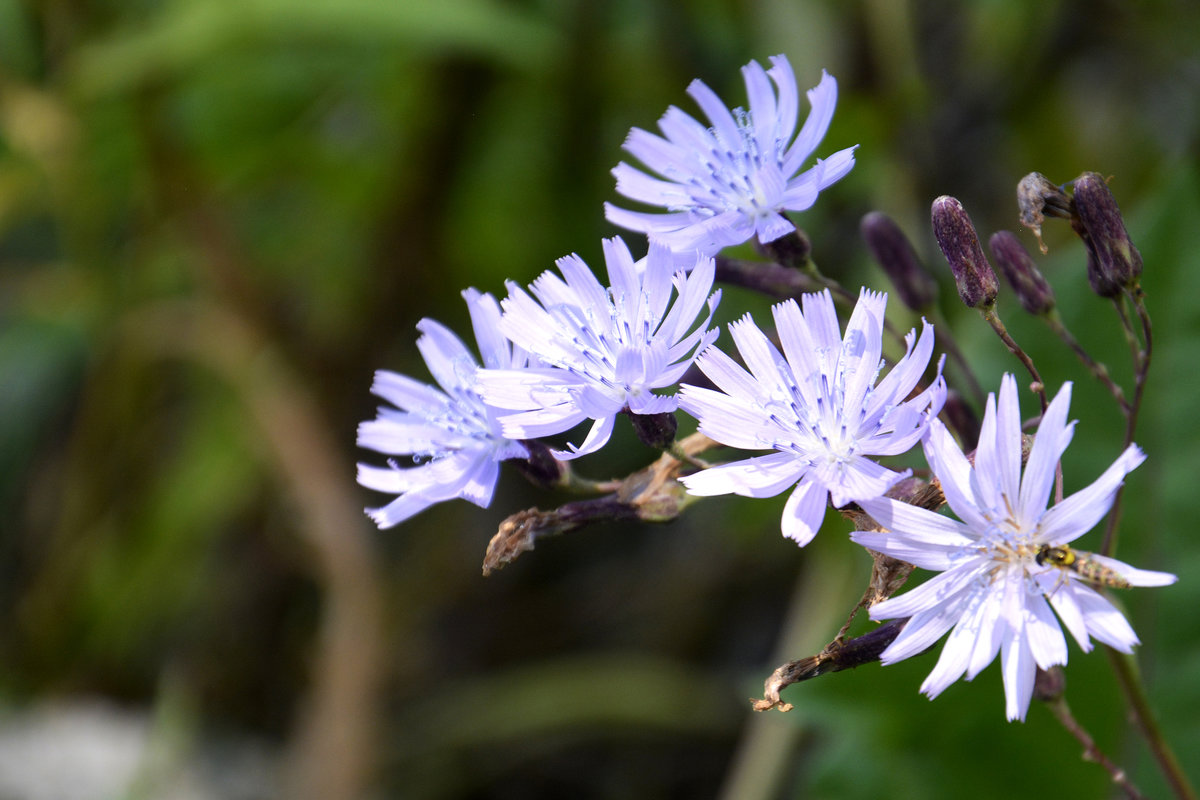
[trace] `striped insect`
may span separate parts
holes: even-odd
[[[1112,568],[1103,563],[1091,553],[1075,550],[1065,545],[1042,544],[1035,556],[1036,563],[1040,566],[1050,565],[1065,571],[1071,571],[1082,580],[1096,586],[1115,588],[1129,588],[1131,584]]]

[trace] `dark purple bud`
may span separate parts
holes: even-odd
[[[921,263],[912,245],[896,223],[884,213],[876,211],[863,216],[860,225],[860,232],[873,257],[890,279],[903,303],[912,310],[921,311],[929,308],[936,298],[937,284]]]
[[[785,266],[801,269],[810,264],[812,248],[811,242],[805,233],[798,228],[779,238],[769,243],[762,243],[755,239],[756,249],[776,263]]]
[[[997,297],[998,286],[995,274],[983,253],[976,231],[966,211],[957,199],[943,195],[934,201],[932,207],[932,227],[940,248],[950,267],[961,299],[968,307],[991,306]]]
[[[1009,231],[999,231],[989,238],[989,249],[994,260],[1008,281],[1022,306],[1029,313],[1039,315],[1049,312],[1055,305],[1055,299],[1051,287],[1037,268],[1032,257],[1021,244],[1016,235]]]
[[[1040,702],[1051,702],[1060,699],[1066,690],[1065,671],[1059,665],[1053,665],[1048,670],[1036,669],[1033,694]]]
[[[668,447],[674,442],[677,429],[677,420],[674,414],[670,412],[654,414],[636,414],[629,411],[629,416],[640,441],[647,446],[656,449],[664,449]]]
[[[528,458],[510,461],[531,483],[542,488],[554,488],[561,483],[566,473],[566,466],[554,458],[549,447],[544,443],[538,440],[526,440],[522,442],[529,453]]]
[[[1143,269],[1142,257],[1129,238],[1120,210],[1103,177],[1093,172],[1087,172],[1076,179],[1074,189],[1075,206],[1085,243],[1089,251],[1088,269],[1090,282],[1094,291],[1104,297],[1114,297],[1124,289],[1135,284]]]
[[[1041,227],[1046,217],[1071,218],[1073,210],[1072,200],[1062,189],[1040,173],[1033,172],[1026,175],[1017,185],[1017,198],[1020,215],[1020,222],[1035,233],[1043,253],[1048,251],[1041,237]]]

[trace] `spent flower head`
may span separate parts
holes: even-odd
[[[837,81],[824,72],[820,84],[808,92],[811,111],[798,133],[799,94],[793,70],[784,55],[771,57],[771,69],[765,70],[754,60],[742,68],[750,108],[729,110],[708,86],[696,79],[687,90],[708,117],[709,127],[672,105],[657,124],[666,138],[633,127],[623,147],[659,178],[623,162],[613,170],[619,194],[636,201],[665,208],[666,212],[635,212],[605,203],[606,216],[613,224],[643,233],[679,252],[699,251],[710,256],[727,246],[741,244],[756,235],[762,244],[773,241],[796,229],[782,211],[802,211],[813,205],[819,192],[846,175],[854,165],[854,147],[843,149],[805,170],[800,170],[823,139],[832,118],[837,98]]]
[[[562,460],[599,450],[610,437],[616,415],[622,411],[645,415],[672,412],[678,406],[674,393],[662,396],[652,391],[675,385],[699,352],[716,338],[719,330],[708,327],[721,295],[711,291],[715,268],[712,258],[696,259],[692,273],[671,273],[676,255],[654,243],[643,262],[636,263],[620,237],[602,242],[611,288],[602,286],[582,259],[573,254],[557,261],[562,278],[548,270],[533,282],[530,294],[510,281],[500,331],[541,362],[540,366],[519,369],[489,369],[479,371],[479,388],[488,402],[509,412],[499,418],[506,436],[527,440],[561,433],[588,419],[596,421],[581,445],[554,454]],[[696,323],[707,304],[707,317]]]
[[[860,504],[887,532],[855,532],[850,536],[859,544],[939,574],[917,588],[872,606],[872,619],[910,618],[902,632],[880,657],[886,665],[923,652],[950,630],[939,660],[920,689],[932,699],[965,673],[969,681],[1000,654],[1008,719],[1024,719],[1033,691],[1036,671],[1067,663],[1067,645],[1058,620],[1064,624],[1085,652],[1091,649],[1089,636],[1126,653],[1139,641],[1120,611],[1090,584],[1149,586],[1173,583],[1175,575],[1136,569],[1115,559],[1072,551],[1067,545],[1092,528],[1108,511],[1125,475],[1145,460],[1141,449],[1131,444],[1093,484],[1047,508],[1059,462],[1073,435],[1074,422],[1067,422],[1072,385],[1066,383],[1044,413],[1026,464],[1022,470],[1022,428],[1015,378],[1005,374],[999,398],[989,395],[973,466],[940,421],[933,422],[924,445],[928,461],[940,482],[949,506],[959,520],[887,498],[870,499]]]
[[[495,411],[482,400],[474,383],[479,364],[461,340],[446,327],[431,319],[422,319],[417,326],[422,335],[416,344],[440,389],[401,374],[377,370],[371,392],[392,404],[378,408],[377,418],[359,424],[357,445],[391,456],[405,456],[405,464],[390,459],[386,468],[359,463],[357,480],[364,487],[398,496],[385,506],[366,510],[380,528],[392,527],[436,503],[459,497],[485,508],[489,505],[499,473],[499,461],[528,456],[525,446],[503,435]],[[522,368],[528,360],[524,352],[511,346],[498,331],[501,309],[493,297],[470,288],[464,292],[484,366],[499,368]]]
[[[802,296],[803,307],[790,299],[772,308],[783,353],[779,352],[748,315],[729,328],[748,370],[715,347],[707,349],[696,362],[719,390],[683,385],[679,406],[700,421],[699,430],[716,441],[743,449],[774,449],[775,453],[712,467],[681,479],[693,495],[735,494],[769,498],[796,484],[781,519],[783,534],[803,545],[813,538],[823,519],[828,499],[837,507],[883,495],[890,487],[907,476],[879,465],[871,457],[899,455],[917,443],[945,400],[946,386],[940,374],[928,388],[908,400],[928,365],[934,345],[933,327],[925,322],[919,341],[914,329],[906,336],[907,352],[879,383],[886,295],[863,289],[843,337],[829,290]]]

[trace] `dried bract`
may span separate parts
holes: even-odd
[[[1072,199],[1060,187],[1038,172],[1030,172],[1017,185],[1017,197],[1021,223],[1033,231],[1038,240],[1041,251],[1044,255],[1048,250],[1041,236],[1041,228],[1046,216],[1064,218],[1070,218],[1073,213]]]

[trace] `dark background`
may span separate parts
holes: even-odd
[[[1157,349],[1138,438],[1150,459],[1129,478],[1118,557],[1180,574],[1179,585],[1119,594],[1144,643],[1138,657],[1165,731],[1194,777],[1200,773],[1200,660],[1197,415],[1200,21],[1194,2],[865,2],[357,0],[0,1],[0,701],[11,732],[38,709],[96,702],[145,719],[154,753],[139,766],[137,796],[162,796],[185,766],[203,761],[230,775],[248,750],[261,754],[269,777],[223,796],[261,796],[467,798],[1097,797],[1109,793],[1107,778],[1037,703],[1024,724],[1005,722],[998,666],[928,702],[916,692],[935,655],[835,675],[787,690],[794,712],[753,715],[748,701],[779,662],[819,651],[861,593],[870,565],[835,516],[805,551],[778,536],[779,500],[708,499],[668,526],[601,525],[551,540],[487,579],[479,568],[486,542],[508,513],[564,500],[536,492],[507,469],[490,510],[446,503],[391,531],[377,532],[360,510],[384,500],[354,485],[354,461],[355,424],[374,415],[371,372],[384,367],[428,379],[415,347],[415,322],[430,315],[469,335],[461,288],[502,293],[505,278],[526,283],[569,251],[598,266],[620,145],[630,126],[651,127],[670,103],[697,113],[683,89],[699,76],[732,105],[746,102],[738,67],[785,52],[806,89],[827,69],[840,80],[839,107],[819,155],[859,142],[857,167],[801,217],[823,270],[846,285],[886,287],[857,238],[858,219],[872,208],[894,215],[933,264],[928,205],[943,192],[962,199],[982,233],[1016,227],[1015,182],[1032,169],[1064,182],[1089,169],[1108,175],[1142,256]],[[1065,350],[1005,294],[999,310],[1051,385],[1075,379],[1076,440],[1065,462],[1068,490],[1090,483],[1120,452],[1121,416]],[[1100,744],[1151,797],[1167,791],[1125,715],[1106,657],[1072,648],[1066,699]],[[1112,307],[1088,292],[1082,249],[1064,224],[1049,224],[1044,266],[1069,327],[1128,386],[1128,351]],[[988,390],[1017,365],[976,315],[960,307],[942,263],[942,305]],[[575,465],[597,479],[629,473],[652,459],[622,422],[606,450]],[[722,320],[753,310],[764,325],[767,301],[727,289]],[[897,324],[916,323],[893,299]]]

